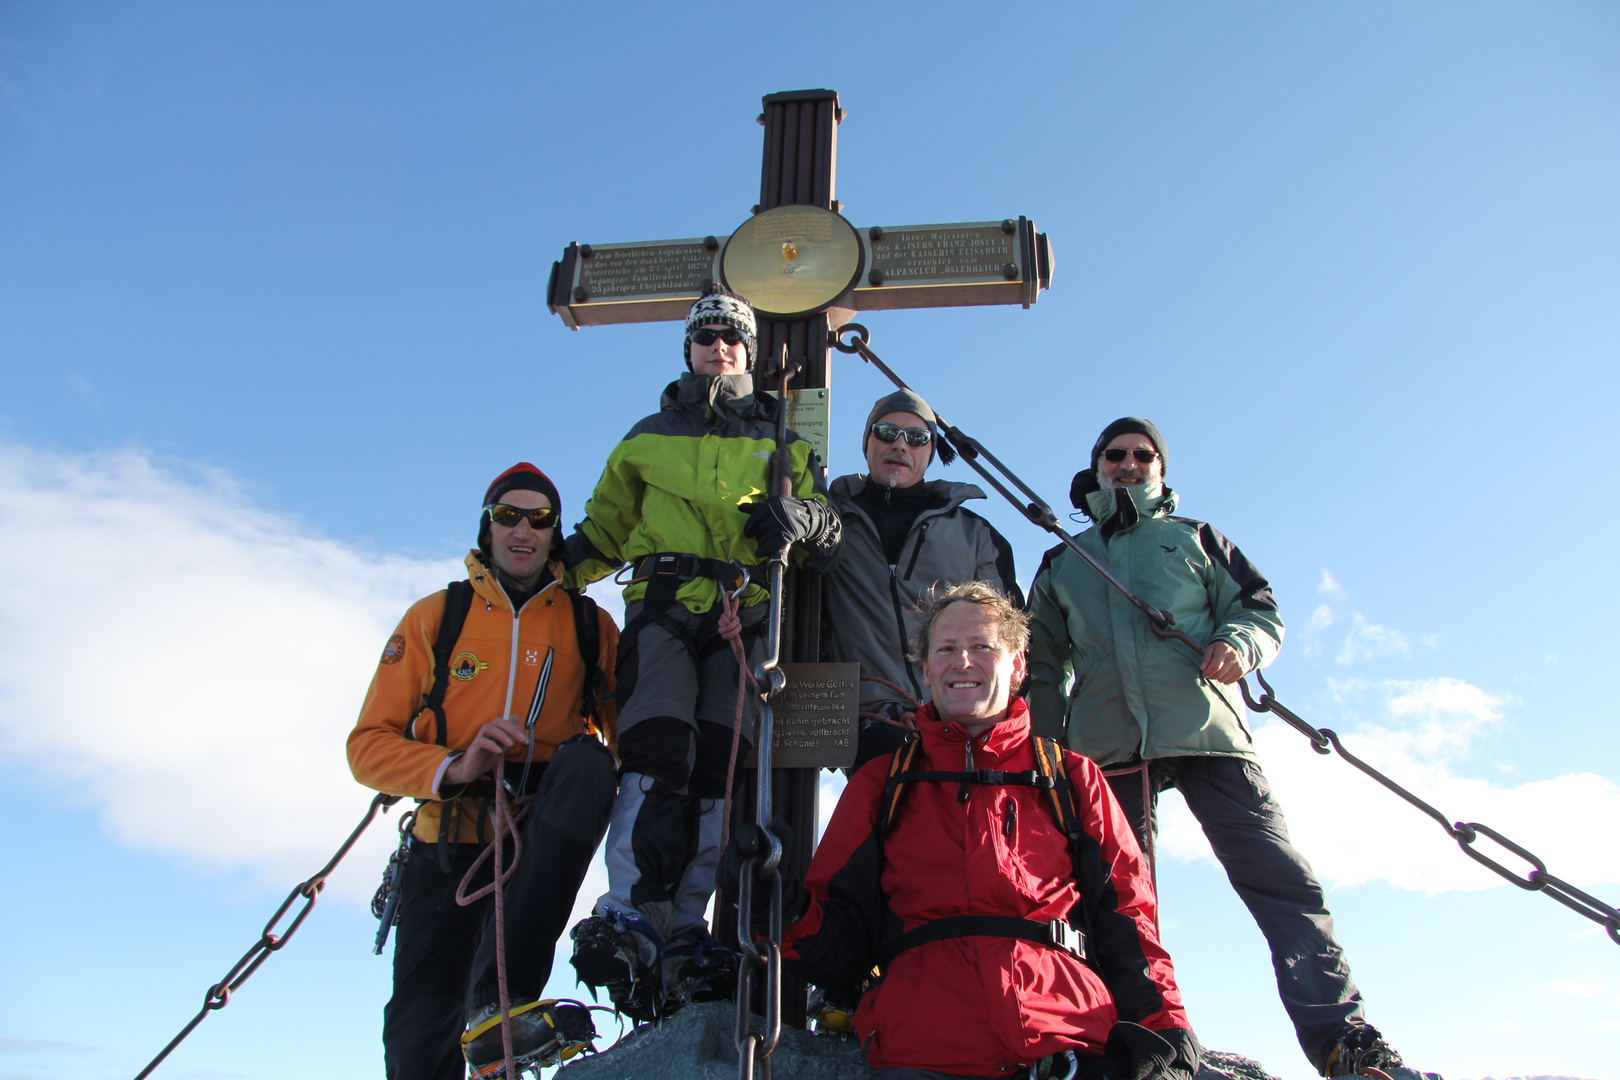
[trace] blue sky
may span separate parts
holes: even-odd
[[[1614,506],[1620,269],[1620,7],[1596,3],[881,4],[735,5],[12,3],[0,4],[0,728],[0,800],[14,867],[0,913],[0,1077],[131,1076],[186,1019],[292,885],[320,864],[365,808],[341,751],[380,646],[409,600],[444,583],[471,541],[482,487],[513,460],[534,460],[558,481],[572,522],[613,444],[680,368],[672,325],[567,330],[544,307],[545,276],[565,244],[729,233],[757,199],[761,94],[822,85],[843,93],[838,192],[857,226],[1031,217],[1053,237],[1056,281],[1035,308],[871,313],[874,347],[952,421],[983,439],[1058,506],[1096,431],[1119,414],[1149,415],[1163,430],[1184,512],[1216,523],[1272,578],[1291,629],[1272,681],[1294,707],[1457,817],[1493,825],[1599,896],[1620,898],[1620,757],[1614,749]],[[1261,718],[1262,756],[1300,846],[1320,870],[1369,1013],[1413,1063],[1455,1078],[1539,1074],[1620,1078],[1620,951],[1582,918],[1479,872],[1427,819]],[[158,1074],[194,1078],[376,1073],[389,961],[370,956],[369,898],[393,829],[391,817],[345,865],[304,930]],[[1168,797],[1161,878],[1166,938],[1204,1043],[1255,1057],[1287,1080],[1310,1075],[1276,999],[1262,942],[1173,795]],[[833,373],[833,474],[855,470],[859,423],[886,383],[842,357]],[[978,504],[1014,542],[1026,586],[1047,543],[1008,508]]]

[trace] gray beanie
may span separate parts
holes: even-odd
[[[1111,423],[1103,429],[1091,451],[1090,464],[1092,471],[1096,469],[1102,452],[1112,440],[1124,434],[1133,433],[1144,435],[1153,445],[1158,452],[1161,468],[1161,474],[1167,474],[1168,464],[1164,441],[1158,429],[1151,421],[1137,417],[1123,417]]]
[[[690,369],[690,348],[694,331],[706,325],[719,324],[734,328],[746,335],[747,367],[751,371],[756,360],[757,344],[757,325],[754,309],[747,299],[715,283],[709,293],[699,298],[692,306],[686,319],[683,356]]]
[[[956,458],[955,449],[941,437],[936,416],[926,402],[910,389],[900,389],[880,399],[874,404],[862,432],[862,457],[866,452],[866,443],[873,425],[883,416],[893,412],[907,412],[915,414],[925,421],[933,436],[930,446],[937,449],[940,459],[948,465]]]

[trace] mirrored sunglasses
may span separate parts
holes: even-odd
[[[1136,461],[1145,464],[1150,463],[1158,457],[1156,450],[1139,448],[1130,450],[1119,448],[1109,448],[1102,451],[1102,457],[1109,462],[1114,463],[1123,462],[1128,454],[1133,455]]]
[[[723,341],[726,345],[733,346],[744,344],[748,337],[744,333],[734,328],[728,327],[722,329],[710,328],[704,328],[694,331],[691,337],[692,342],[702,347],[710,346],[717,340]]]
[[[877,423],[870,428],[870,433],[881,441],[887,443],[894,443],[903,437],[908,444],[914,446],[926,446],[932,441],[932,432],[926,428],[902,428],[897,425],[888,423]]]
[[[527,519],[531,527],[537,530],[555,527],[559,521],[559,513],[553,508],[542,508],[530,509],[517,507],[506,504],[496,504],[485,508],[491,520],[506,527],[516,527],[520,520]]]

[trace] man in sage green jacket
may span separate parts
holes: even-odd
[[[1154,634],[1149,620],[1065,545],[1047,553],[1030,592],[1029,699],[1036,733],[1055,736],[1102,766],[1145,851],[1152,852],[1153,809],[1161,789],[1178,788],[1271,947],[1281,997],[1306,1056],[1324,1076],[1356,1075],[1362,1067],[1400,1068],[1402,1059],[1364,1018],[1361,1000],[1334,932],[1321,885],[1305,859],[1290,843],[1283,815],[1259,766],[1236,684],[1245,674],[1271,662],[1282,644],[1283,624],[1268,582],[1231,542],[1207,523],[1174,515],[1178,496],[1163,483],[1166,461],[1163,437],[1150,421],[1128,416],[1107,426],[1092,449],[1090,468],[1076,475],[1070,498],[1095,523],[1077,541],[1147,602],[1172,614],[1176,628],[1207,645],[1202,653]]]

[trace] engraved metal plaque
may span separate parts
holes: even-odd
[[[772,764],[776,768],[844,768],[854,765],[859,722],[860,670],[859,663],[789,663],[781,665],[788,684],[772,702],[775,733]],[[751,754],[747,765],[756,767],[757,755]]]
[[[684,319],[692,303],[700,296],[704,280],[718,280],[718,253],[726,238],[719,237],[711,250],[704,238],[635,243],[571,246],[564,258],[571,270],[566,280],[553,283],[552,308],[560,315],[559,301],[565,302],[567,319],[580,326]]]
[[[721,257],[721,271],[728,286],[748,298],[761,316],[795,317],[819,312],[850,290],[862,266],[862,245],[852,225],[835,212],[816,206],[784,205],[760,213],[738,228],[729,239]]]
[[[858,310],[1020,303],[1027,307],[1050,280],[1050,249],[1044,234],[1036,234],[1027,219],[994,222],[874,228],[863,234],[870,269],[854,289],[853,306]]]
[[[810,443],[823,469],[829,468],[829,452],[830,388],[809,389],[790,389],[788,393],[788,426],[803,439]]]

